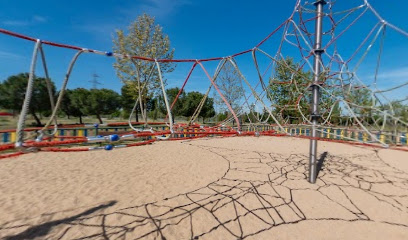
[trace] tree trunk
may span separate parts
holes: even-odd
[[[96,115],[98,119],[100,124],[104,124],[103,123],[101,116],[98,114],[96,114]]]
[[[34,111],[33,113],[31,113],[35,120],[36,121],[36,125],[38,126],[42,126],[41,120],[40,119],[35,113]]]
[[[82,115],[79,116],[80,124],[83,124]]]
[[[136,122],[139,122],[138,111],[139,113],[139,108],[137,105],[135,112],[135,116]]]

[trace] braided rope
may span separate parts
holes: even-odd
[[[308,28],[309,23],[315,20],[315,16],[308,18],[308,15],[317,13],[314,9],[309,9],[309,2],[302,6],[300,0],[298,0],[290,17],[252,49],[233,54],[228,57],[218,57],[198,60],[188,59],[154,59],[85,49],[73,46],[37,40],[23,35],[0,29],[2,33],[36,42],[31,62],[29,80],[27,86],[26,95],[17,127],[17,139],[16,146],[22,147],[24,143],[24,126],[32,96],[35,67],[38,53],[40,50],[52,111],[52,116],[40,132],[50,136],[55,134],[58,128],[56,115],[68,81],[69,75],[76,58],[71,63],[68,73],[55,106],[52,96],[51,85],[42,44],[78,50],[78,56],[82,51],[120,58],[130,58],[133,62],[140,61],[147,61],[152,62],[152,70],[156,67],[159,74],[161,88],[170,122],[171,133],[173,133],[174,124],[171,111],[196,66],[200,65],[211,83],[189,121],[189,126],[197,119],[213,87],[219,94],[231,113],[221,124],[229,124],[233,121],[237,122],[239,131],[241,127],[238,117],[246,115],[252,127],[261,122],[266,123],[271,119],[280,131],[284,131],[283,125],[295,119],[302,124],[311,125],[310,113],[306,113],[307,109],[301,104],[307,101],[309,97],[307,93],[311,81],[300,74],[303,82],[298,81],[298,71],[306,71],[314,68],[311,59],[315,53],[312,38],[313,34]],[[329,24],[328,28],[324,35],[328,36],[329,42],[321,48],[325,51],[323,55],[329,61],[325,63],[322,61],[318,63],[322,69],[321,82],[318,87],[321,92],[325,93],[330,102],[323,107],[321,120],[317,127],[332,126],[332,118],[337,106],[342,105],[342,111],[346,112],[340,121],[345,121],[345,126],[362,129],[369,136],[370,141],[381,143],[385,148],[389,144],[377,136],[374,131],[383,131],[390,127],[394,130],[393,137],[398,135],[398,125],[408,126],[407,122],[398,116],[391,96],[386,94],[408,86],[406,82],[380,89],[379,82],[379,72],[383,54],[386,30],[393,30],[407,38],[408,33],[384,20],[366,0],[362,4],[349,9],[335,12],[334,8],[336,1],[329,1],[329,12],[324,16]],[[244,81],[250,91],[248,95],[244,92],[244,103],[249,109],[252,101],[255,107],[263,106],[264,111],[261,118],[253,112],[248,113],[244,107],[235,113],[216,85],[217,78],[227,61],[231,63]],[[272,102],[268,84],[264,81],[266,71],[262,75],[256,54],[258,52],[269,58],[270,62],[267,69],[275,67],[279,64],[283,64],[291,74],[290,79],[286,82],[274,82],[272,76],[269,84],[293,85],[293,100],[280,106]],[[373,13],[378,21],[347,60],[343,60],[338,51],[337,40],[361,19],[369,13]],[[160,62],[194,62],[178,94],[170,107],[165,91],[165,86],[161,73]],[[251,52],[259,82],[254,88],[238,67],[235,57],[243,55]],[[368,84],[360,79],[357,72],[372,52],[378,41],[379,49],[372,83]],[[293,69],[284,61],[285,57],[281,50],[284,44],[297,49],[301,58],[298,69]],[[143,119],[147,127],[147,115],[142,102],[142,92],[147,86],[147,81],[141,84],[139,70],[137,73],[139,95],[132,110],[128,123],[133,130],[141,131],[132,125],[131,120],[138,103],[140,105]],[[259,48],[262,45],[278,31],[283,31],[276,55],[271,55]],[[354,102],[351,96],[358,88],[369,91],[369,103]],[[207,61],[220,61],[212,78],[202,64]],[[296,111],[296,116],[284,116],[284,110]],[[46,130],[54,122],[53,134],[49,134]],[[352,68],[350,65],[352,60],[356,59],[357,54],[361,54]],[[371,111],[377,115],[364,116],[364,111]],[[396,100],[398,102],[408,101],[408,97]],[[339,28],[340,23],[347,24],[343,29]],[[268,115],[267,120],[263,121],[264,114]],[[272,104],[267,103],[268,97]],[[262,90],[257,90],[260,84]],[[250,114],[254,117],[252,121]]]
[[[138,91],[139,93],[131,112],[128,120],[128,124],[132,130],[140,132],[147,131],[151,132],[153,131],[152,128],[148,129],[139,129],[134,127],[131,120],[133,120],[132,119],[137,107],[138,102],[139,103],[142,114],[143,119],[144,117],[145,122],[145,126],[148,126],[147,117],[145,119],[144,114],[142,99],[142,93],[148,84],[148,83],[150,80],[154,70],[155,65],[153,64],[151,68],[150,72],[147,79],[146,80],[143,84],[144,85],[140,86],[140,77],[138,73],[137,75],[138,87]]]
[[[18,122],[17,129],[17,139],[15,145],[18,149],[23,147],[24,135],[24,130],[26,118],[29,111],[29,106],[31,101],[33,90],[34,84],[35,70],[37,59],[37,57],[38,51],[41,45],[41,41],[37,40],[35,45],[34,47],[30,68],[29,77],[24,101]]]
[[[161,71],[159,62],[157,61],[154,63],[156,64],[160,82],[164,100],[168,116],[169,116],[169,120],[170,126],[169,124],[170,130],[170,132],[173,133],[173,119],[170,107],[168,100],[167,95],[164,84]],[[169,136],[163,137],[157,136],[157,138],[161,140],[165,140],[170,138],[171,134],[167,135]]]
[[[200,114],[205,103],[211,90],[213,85],[212,86],[211,82],[206,92],[200,102],[198,106],[195,110],[189,121],[189,123],[190,125],[194,123]],[[217,80],[218,76],[222,69],[225,64],[225,59],[224,59],[218,63],[214,76],[213,75],[214,82]],[[198,63],[197,61],[196,64]]]
[[[45,125],[40,131],[43,132],[47,129],[53,120],[56,119],[57,114],[61,104],[62,103],[65,92],[71,73],[76,62],[79,56],[84,52],[86,52],[86,50],[81,50],[77,52],[76,53],[71,60],[66,73],[65,78],[62,85],[58,98],[49,120]],[[54,130],[54,133],[53,136],[56,132],[56,130]]]
[[[45,76],[46,84],[50,100],[51,112],[53,112],[55,108],[55,103],[53,94],[52,89],[52,84],[50,79],[46,62],[45,54],[43,49],[41,45],[39,48],[40,49],[41,57],[41,58],[43,65]],[[52,136],[56,134],[58,129],[58,124],[57,117],[55,116],[52,118],[51,117],[49,122],[51,122],[52,119],[54,121],[54,126],[52,134],[51,132],[50,134],[45,131],[44,130],[48,127],[49,123],[45,125],[39,132],[41,133],[39,134],[44,134],[48,136]]]

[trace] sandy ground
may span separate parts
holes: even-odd
[[[238,138],[207,139],[179,142],[158,142],[151,145],[110,151],[67,153],[43,153],[29,154],[0,161],[0,239],[224,239],[408,239],[408,152],[378,150],[335,143],[319,142],[319,176],[316,185],[306,182],[309,140],[290,138],[262,137],[236,137]]]

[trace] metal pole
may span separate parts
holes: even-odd
[[[322,32],[323,12],[323,8],[327,1],[319,0],[314,3],[316,7],[315,35],[314,58],[314,68],[313,85],[312,83],[311,88],[313,95],[311,106],[312,129],[310,145],[309,168],[309,183],[316,183],[317,173],[317,129],[318,119],[320,118],[319,111],[319,100],[320,96],[319,91],[319,80],[321,69],[321,56],[324,51],[321,47],[322,47]]]

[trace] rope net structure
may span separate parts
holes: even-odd
[[[406,132],[408,127],[407,108],[400,108],[407,104],[408,81],[389,74],[389,69],[403,67],[405,59],[392,57],[385,52],[393,47],[386,44],[389,37],[395,38],[402,45],[408,40],[408,33],[383,19],[367,0],[349,2],[354,5],[340,10],[336,0],[317,2],[325,5],[323,13],[319,14],[315,8],[316,2],[298,0],[289,18],[280,25],[254,47],[228,56],[203,59],[154,59],[142,56],[132,56],[115,52],[107,52],[41,40],[0,28],[0,33],[34,42],[35,43],[30,70],[30,75],[25,100],[18,123],[16,144],[0,144],[1,158],[14,156],[33,151],[83,151],[126,147],[149,144],[157,140],[174,140],[214,136],[262,135],[273,136],[295,136],[317,140],[334,141],[378,147],[391,147],[403,150],[408,149],[397,145],[406,145]],[[90,137],[58,137],[59,141],[55,141],[57,128],[57,114],[72,72],[78,59],[85,54],[97,54],[120,59],[151,64],[150,74],[157,74],[160,85],[157,90],[160,94],[167,114],[165,121],[167,126],[167,130],[157,130],[147,121],[142,129],[133,125],[131,120],[137,105],[141,103],[141,98],[137,99],[128,123],[132,131],[124,133]],[[33,87],[33,80],[39,55],[46,78],[49,82],[48,72],[44,50],[48,46],[70,49],[76,51],[69,65],[57,101],[51,97],[52,114],[48,123],[34,135],[30,133],[25,134],[25,123]],[[172,111],[180,95],[196,80],[208,83],[204,95],[196,109],[185,122],[174,122]],[[166,93],[166,79],[180,79],[180,75],[174,76],[170,73],[163,74],[161,69],[162,65],[169,62],[178,63],[178,69],[186,69],[180,91],[174,99],[169,99]],[[199,125],[197,121],[208,98],[213,98],[217,112],[225,113],[225,118],[212,117],[210,125]],[[319,88],[319,114],[312,113],[310,103],[313,99],[312,88]],[[315,23],[320,17],[322,25],[322,46],[316,47],[315,42],[316,32]],[[314,118],[318,117],[316,130],[319,134],[313,138],[310,133]],[[313,62],[318,53],[321,58],[317,63],[320,71],[316,73]],[[300,129],[299,133],[290,131],[295,128]],[[144,89],[147,85],[148,79],[140,89]],[[318,81],[313,82],[313,74]]]

